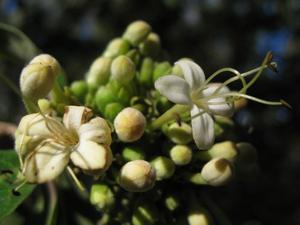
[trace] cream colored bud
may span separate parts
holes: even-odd
[[[213,224],[211,218],[212,217],[208,214],[207,210],[202,207],[196,207],[198,208],[189,211],[187,219],[189,225],[211,225]]]
[[[182,165],[186,165],[190,163],[192,158],[192,151],[190,147],[186,145],[175,145],[170,151],[170,156],[172,160],[175,164],[180,166]]]
[[[219,186],[223,185],[227,183],[232,179],[233,175],[233,169],[231,163],[227,160],[223,158],[215,158],[206,163],[202,169],[201,174],[202,178],[210,185],[215,186]]]
[[[105,57],[99,57],[93,62],[88,72],[87,77],[87,83],[90,85],[94,86],[98,86],[106,84],[108,80],[110,75],[110,71],[112,60],[111,58]]]
[[[151,31],[151,28],[149,24],[143,21],[135,21],[128,26],[123,36],[123,38],[129,41],[133,46],[137,46],[140,43],[145,40],[148,35]]]
[[[153,161],[152,159],[151,164],[154,168],[156,172],[156,179],[159,180],[167,179],[171,177],[174,174],[175,170],[175,166],[174,162],[170,159],[166,157],[162,156],[157,156]]]
[[[120,178],[119,182],[121,187],[122,187],[126,190],[132,192],[142,192],[146,191],[150,189],[154,186],[156,178],[156,174],[154,169],[149,162],[142,160],[135,160],[125,164],[122,168],[120,174]]]
[[[119,139],[124,142],[133,142],[139,139],[140,139],[144,132],[146,125],[146,120],[144,116],[141,112],[134,108],[129,107],[124,109],[116,116],[116,117],[114,121],[114,127]]]
[[[135,69],[135,65],[130,58],[124,55],[121,55],[114,59],[111,66],[111,79],[119,82],[122,84],[126,84],[128,83],[134,78],[136,70]]]
[[[109,57],[113,58],[118,56],[121,55],[125,54],[129,51],[130,45],[129,47],[129,42],[121,38],[115,38],[109,43],[104,53],[103,54],[104,57]]]
[[[167,131],[167,135],[171,140],[173,142],[177,144],[185,144],[189,143],[192,139],[192,130],[190,125],[186,123],[182,122],[181,124],[175,123],[171,124],[168,128]]]
[[[234,142],[230,141],[226,141],[218,143],[217,143],[213,145],[211,149],[208,150],[209,155],[213,158],[224,158],[230,161],[234,161],[236,158],[238,154],[238,151],[236,146]]]
[[[43,98],[50,92],[53,87],[56,77],[59,73],[60,69],[60,65],[55,58],[51,56],[46,54],[41,55],[37,56],[31,60],[29,64],[25,67],[23,69],[20,76],[20,85],[21,91],[24,96],[29,98],[35,101],[39,99],[39,98]]]

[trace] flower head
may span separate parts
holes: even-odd
[[[33,183],[44,183],[57,177],[66,167],[71,159],[72,163],[76,166],[80,168],[85,172],[91,174],[98,174],[104,172],[110,165],[112,161],[112,154],[109,147],[111,143],[111,132],[110,128],[104,119],[97,117],[91,119],[92,113],[90,109],[80,106],[67,106],[62,122],[58,117],[53,117],[39,113],[30,114],[22,118],[16,133],[16,148],[21,162],[22,172],[28,182]]]
[[[219,83],[211,83],[207,84],[204,73],[200,66],[193,62],[188,60],[182,60],[175,63],[183,70],[184,78],[174,75],[169,75],[159,78],[155,83],[155,88],[163,95],[173,102],[179,104],[189,105],[191,110],[192,133],[196,144],[199,149],[208,149],[214,142],[214,123],[212,115],[218,115],[229,116],[233,114],[234,107],[232,102],[227,101],[226,96],[223,94],[229,93],[229,88]]]

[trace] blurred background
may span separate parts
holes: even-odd
[[[240,111],[234,119],[243,129],[239,140],[252,142],[257,148],[259,160],[260,174],[248,179],[236,181],[226,187],[213,189],[214,200],[224,209],[234,225],[257,225],[268,224],[285,225],[300,224],[300,191],[300,153],[299,108],[300,93],[298,85],[300,81],[300,0],[275,1],[269,0],[255,0],[251,1],[233,0],[169,0],[156,1],[142,0],[51,0],[47,1],[33,0],[0,0],[0,21],[14,26],[20,29],[44,52],[54,55],[66,70],[69,80],[81,79],[95,58],[100,55],[106,45],[112,38],[120,36],[129,23],[140,18],[151,24],[154,31],[160,35],[163,48],[168,51],[172,62],[183,57],[193,58],[208,75],[220,68],[229,66],[242,71],[247,71],[260,64],[267,52],[271,50],[278,65],[279,74],[267,71],[250,90],[249,94],[269,100],[284,99],[292,105],[292,110],[282,107],[271,107],[249,102],[247,108]],[[15,35],[0,31],[0,73],[8,77],[17,84],[21,69],[32,57],[32,49],[24,47]],[[0,82],[0,120],[17,124],[24,111],[21,100],[8,88]],[[1,148],[12,148],[12,141],[1,137]],[[21,205],[19,210],[21,214],[25,212]]]

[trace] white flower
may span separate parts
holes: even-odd
[[[234,107],[232,101],[227,101],[226,96],[230,91],[229,88],[219,83],[206,83],[204,73],[200,66],[193,62],[188,60],[181,60],[175,63],[183,70],[184,79],[175,75],[167,75],[160,78],[155,82],[155,87],[161,94],[165,96],[171,101],[177,104],[189,105],[191,110],[191,118],[193,138],[196,144],[199,149],[208,149],[214,144],[214,122],[212,116],[213,115],[231,116],[234,110]]]
[[[105,171],[110,165],[112,161],[112,154],[109,147],[111,143],[111,130],[106,121],[98,116],[90,120],[92,113],[90,109],[80,106],[67,106],[62,122],[58,117],[52,117],[38,113],[30,114],[22,118],[16,133],[16,150],[19,155],[21,163],[22,171],[27,181],[31,183],[44,183],[57,177],[66,167],[71,159],[72,163],[76,166],[80,168],[85,172],[91,174],[99,174]]]

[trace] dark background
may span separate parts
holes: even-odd
[[[67,72],[70,81],[81,78],[95,57],[100,55],[108,41],[114,37],[120,36],[128,24],[137,19],[142,19],[150,23],[154,31],[160,35],[163,47],[169,52],[173,62],[182,57],[192,57],[204,70],[208,75],[220,68],[229,66],[244,72],[260,64],[266,53],[271,49],[278,64],[279,73],[266,72],[250,90],[249,94],[269,100],[285,99],[293,106],[292,110],[282,107],[271,107],[249,102],[247,108],[235,115],[235,121],[246,130],[240,137],[240,141],[251,141],[257,148],[261,173],[252,181],[237,181],[226,187],[213,190],[215,199],[224,209],[234,224],[252,224],[281,225],[300,224],[300,181],[300,155],[299,116],[300,36],[300,0],[277,1],[207,0],[200,1],[186,0],[141,1],[137,0],[104,0],[100,1],[82,0],[51,0],[47,1],[35,0],[0,0],[0,21],[18,27],[44,52],[52,54],[58,59]],[[10,37],[2,32],[0,38],[0,72],[11,78],[17,84],[21,68],[28,62],[30,53],[8,42]],[[0,120],[17,123],[24,110],[18,97],[4,85],[0,84]],[[2,140],[2,148],[8,148],[12,145]]]

